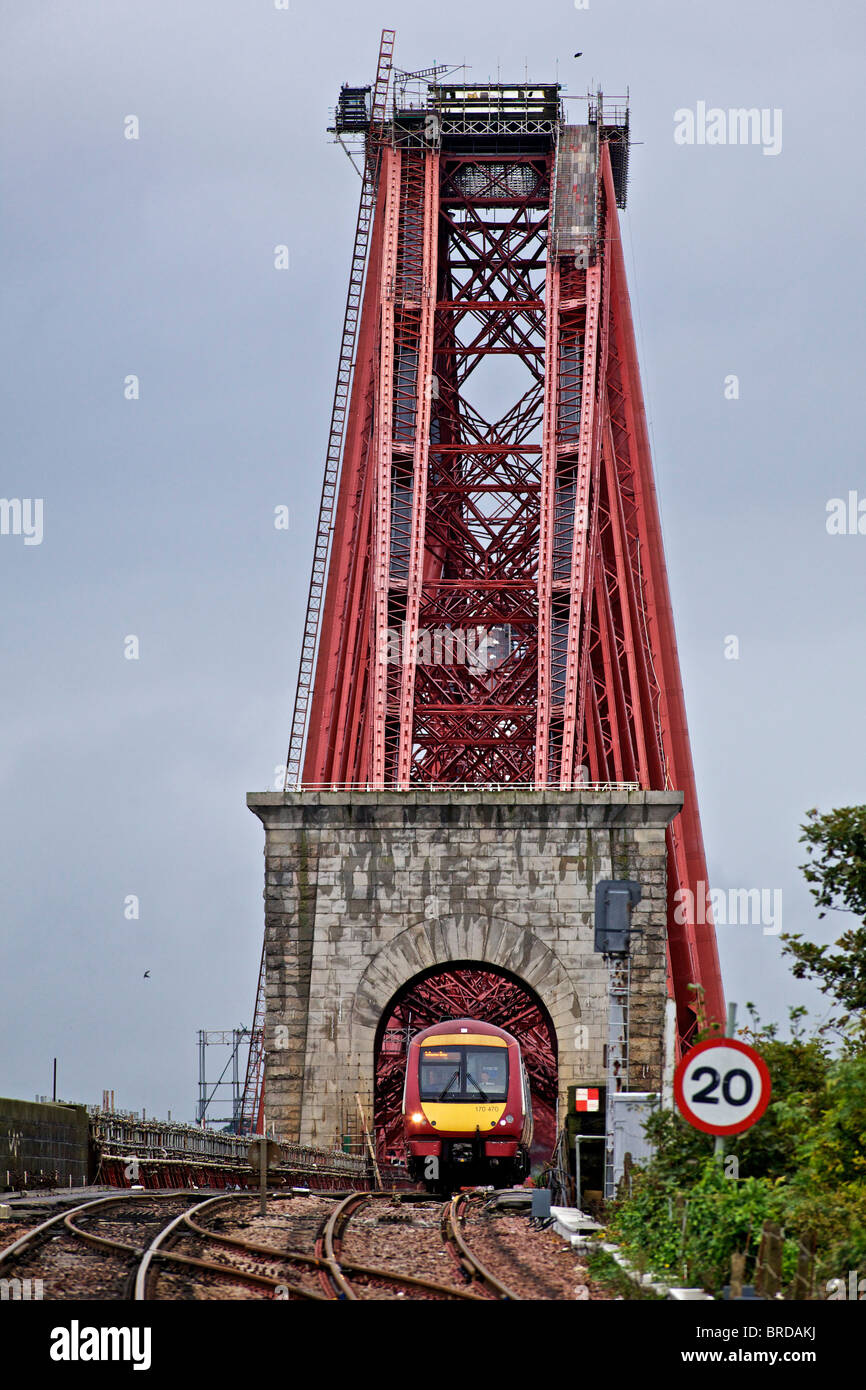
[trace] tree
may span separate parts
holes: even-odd
[[[800,866],[823,918],[828,911],[844,911],[860,918],[860,924],[846,929],[835,943],[837,950],[805,940],[800,933],[782,935],[783,951],[794,958],[792,973],[797,979],[817,979],[821,991],[831,997],[845,1012],[833,1022],[842,1028],[850,1022],[852,1013],[861,1015],[858,1021],[862,1027],[866,1001],[866,806],[838,808],[822,816],[816,809],[809,810],[800,840],[806,843],[808,860]]]

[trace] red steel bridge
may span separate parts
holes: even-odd
[[[456,84],[442,68],[407,74],[393,67],[394,31],[383,32],[375,83],[341,89],[333,129],[363,177],[287,768],[287,787],[359,786],[368,788],[506,784],[567,789],[614,783],[684,792],[684,808],[668,830],[669,989],[676,1001],[681,1046],[693,1036],[702,999],[707,1020],[725,1019],[714,927],[677,922],[673,895],[707,875],[618,214],[625,204],[629,149],[628,103],[590,96],[585,124],[571,124],[558,84]],[[477,971],[477,987],[447,970],[411,999],[415,1025],[477,1009],[479,1016],[511,1028],[521,1009],[507,988],[491,989],[489,975]],[[529,1007],[525,1043],[538,1097],[555,1098],[555,1073],[541,1021]],[[261,1107],[261,1052],[252,1047],[244,1114],[253,1125]],[[380,1056],[379,1094],[392,1088],[402,1054],[396,1046]],[[385,1024],[391,1039],[406,1025],[405,1009]],[[261,986],[255,1026],[260,1038],[263,1012]]]

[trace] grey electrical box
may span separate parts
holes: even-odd
[[[596,884],[595,899],[595,950],[604,954],[627,954],[629,949],[631,915],[634,905],[640,901],[642,892],[640,884],[634,881],[601,880]]]
[[[552,1194],[550,1189],[533,1189],[531,1196],[531,1218],[539,1220],[547,1220],[551,1214]]]

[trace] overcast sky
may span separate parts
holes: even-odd
[[[193,1117],[197,1084],[196,1030],[250,1022],[262,935],[263,832],[243,796],[268,787],[285,755],[359,183],[325,129],[341,82],[371,82],[382,26],[396,27],[399,67],[466,62],[474,80],[523,77],[631,94],[633,138],[629,203],[623,222],[706,845],[713,886],[782,889],[784,929],[837,935],[844,919],[820,925],[799,871],[798,827],[807,809],[863,802],[866,791],[863,708],[865,535],[828,535],[827,500],[866,492],[862,437],[864,14],[857,0],[735,0],[714,7],[689,0],[534,0],[439,0],[433,5],[255,0],[5,0],[2,9],[3,397],[2,497],[45,500],[42,544],[0,535],[3,603],[0,1093],[28,1098],[51,1090],[51,1057],[59,1056],[59,1095],[94,1103],[111,1087],[120,1107]],[[813,987],[792,981],[776,940],[756,924],[718,928],[727,996],[781,1019],[792,1002],[827,1007]],[[781,110],[781,147],[675,144],[675,112],[699,105]],[[290,247],[290,270],[274,270],[274,245]],[[272,525],[280,503],[292,510],[288,533]],[[139,377],[140,399],[124,399],[124,379]],[[727,375],[739,376],[739,400],[724,398]],[[123,137],[127,116],[139,118],[139,139]],[[139,920],[123,917],[129,895],[139,898]],[[139,638],[139,660],[124,658],[127,637]],[[725,659],[728,636],[739,638],[739,659]]]

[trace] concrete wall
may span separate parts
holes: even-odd
[[[7,1173],[27,1171],[29,1187],[33,1187],[40,1173],[46,1175],[56,1171],[60,1185],[67,1186],[71,1177],[74,1186],[88,1181],[89,1141],[88,1115],[85,1107],[50,1103],[37,1103],[0,1098],[0,1187],[7,1187]]]
[[[573,792],[476,790],[439,792],[267,793],[247,797],[266,829],[266,1114],[281,1135],[306,1143],[329,1146],[339,1135],[341,1106],[353,1109],[356,1090],[372,1115],[375,1034],[384,1010],[398,990],[429,967],[461,961],[507,968],[535,991],[553,1019],[557,1037],[561,1114],[569,1085],[605,1084],[604,1049],[607,1039],[607,971],[593,944],[594,887],[599,878],[635,878],[644,888],[632,925],[644,929],[633,944],[630,1086],[644,1091],[661,1089],[665,998],[666,863],[664,831],[683,803],[680,792]]]

